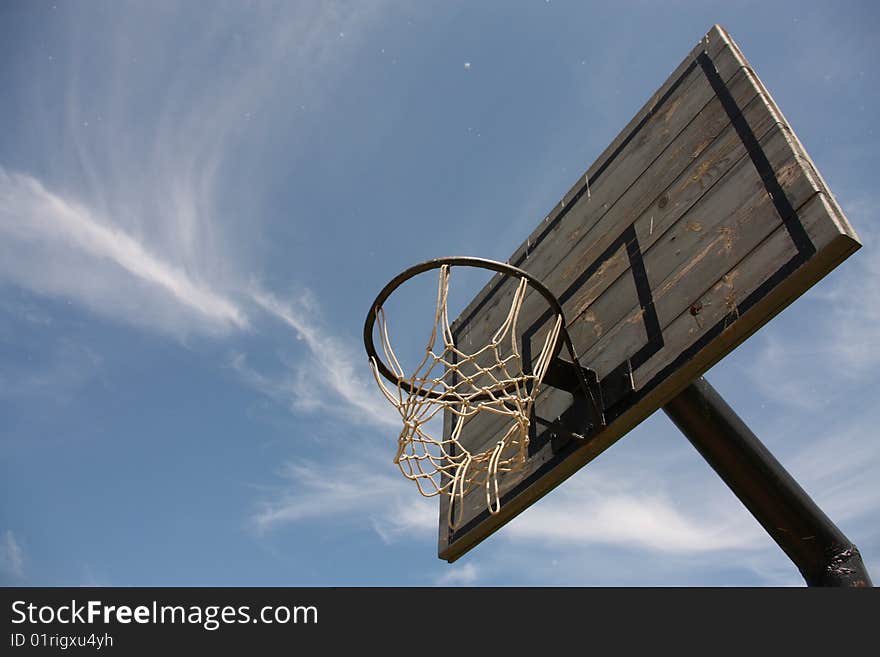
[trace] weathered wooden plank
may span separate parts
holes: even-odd
[[[797,208],[815,193],[822,191],[793,147],[791,131],[784,127],[775,131],[772,136],[773,141],[765,149],[784,192],[792,207]],[[719,228],[713,236],[714,242],[722,247],[716,250],[714,261],[721,262],[735,258],[741,252],[742,238],[745,233],[755,239],[767,233],[767,226],[755,221],[760,216],[754,205],[755,200],[768,199],[760,186],[752,186],[752,203],[745,204],[739,214],[743,216],[735,221]],[[688,296],[670,303],[667,293],[677,279],[685,274],[697,281],[709,281],[711,276],[701,268],[706,262],[699,262],[697,267],[676,273],[674,278],[660,282],[652,282],[652,287],[655,291],[655,298],[664,301],[656,306],[662,327],[668,326],[671,313],[679,314],[699,299]],[[723,203],[707,203],[702,211],[709,216],[722,211]],[[726,186],[735,190],[741,189],[744,197],[748,194],[748,189],[741,180],[737,185],[732,181]],[[673,296],[682,294],[686,288],[678,286],[673,289]],[[680,243],[679,247],[687,251],[687,245]],[[843,227],[837,226],[840,232],[847,232]],[[708,231],[701,231],[701,235],[710,235]],[[657,269],[649,267],[649,271],[656,273]],[[750,223],[754,228],[746,230]],[[778,159],[781,154],[786,160]]]
[[[720,320],[725,319],[729,328],[740,319],[737,307],[776,271],[797,254],[797,249],[784,227],[779,227],[734,268],[703,293],[694,297],[693,303],[699,303],[700,311],[696,316],[687,309],[668,322],[664,328],[664,335],[668,345],[634,374],[637,386],[644,386],[665,367],[676,358],[681,351],[681,344],[693,344]],[[802,223],[819,253],[843,251],[848,254],[859,245],[849,235],[839,230],[830,219],[834,212],[829,198],[820,192],[811,197],[799,212]]]
[[[660,196],[660,200],[644,211],[632,222],[652,286],[687,257],[687,248],[700,239],[709,222],[719,220],[739,202],[739,186],[761,183],[735,130],[730,125],[714,147],[682,173]],[[634,296],[625,294],[620,286],[633,287],[630,279],[627,284],[618,281],[632,278],[628,259],[617,257],[612,265],[584,285],[571,299],[566,307],[572,329],[582,322],[588,325],[582,329],[585,339],[575,339],[584,363],[586,351],[624,317],[618,314],[625,306],[627,299],[631,300],[630,308],[639,308]],[[754,118],[754,127],[761,132],[771,129],[770,118],[760,102],[755,102],[746,109],[745,115]]]
[[[831,216],[843,232],[858,240],[858,238],[853,228],[846,218],[835,197],[813,161],[795,133],[792,130],[791,139],[794,150],[802,160],[810,175],[826,197],[827,202],[831,210]],[[765,97],[770,108],[779,118],[779,122],[790,127],[789,123],[759,77],[754,71],[751,65],[736,43],[722,26],[716,26],[719,40],[730,46],[733,56],[744,67],[750,71],[761,94]]]
[[[661,328],[690,307],[699,297],[699,292],[725,275],[750,249],[755,248],[772,230],[783,224],[750,158],[743,158],[737,167],[727,174],[644,254],[645,266],[650,279],[655,308]],[[574,340],[586,346],[580,358],[604,376],[638,350],[645,342],[641,307],[636,303],[625,309],[616,300],[616,283],[594,305],[596,312],[611,328],[593,341],[594,324],[576,321],[571,328]],[[786,131],[779,126],[766,136],[762,145],[794,207],[798,207],[819,191],[803,173],[786,137]],[[670,345],[664,336],[668,350],[682,349],[683,345]]]

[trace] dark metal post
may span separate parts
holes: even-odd
[[[665,412],[795,564],[809,586],[843,586],[858,587],[873,586],[857,548],[820,509],[706,380],[701,376],[664,407]]]

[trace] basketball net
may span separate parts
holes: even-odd
[[[464,498],[479,487],[485,489],[485,504],[490,513],[497,514],[501,508],[499,476],[523,468],[528,455],[529,427],[532,408],[551,360],[562,325],[562,315],[557,316],[529,373],[524,372],[518,342],[517,322],[528,284],[524,277],[519,280],[508,314],[489,342],[470,354],[455,343],[449,322],[447,304],[450,272],[447,264],[440,269],[434,326],[423,358],[410,376],[405,373],[391,347],[384,310],[379,306],[376,312],[381,345],[386,358],[398,379],[396,389],[384,384],[374,358],[370,362],[378,385],[389,402],[396,407],[403,421],[394,460],[405,477],[415,482],[421,494],[427,497],[444,494],[450,497],[447,523],[455,530],[464,516]],[[468,426],[479,427],[481,413],[504,417],[504,427],[488,445],[475,446],[473,437],[469,449],[460,440]],[[447,412],[445,438],[432,436],[428,425],[442,411]],[[479,437],[481,432],[471,432],[471,436]]]

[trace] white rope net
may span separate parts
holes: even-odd
[[[529,373],[524,372],[518,342],[517,323],[528,283],[526,278],[519,279],[508,314],[489,342],[470,354],[455,344],[449,321],[447,307],[450,272],[448,264],[440,268],[434,327],[423,358],[412,374],[407,375],[391,347],[385,315],[381,307],[376,312],[379,336],[386,362],[398,378],[397,387],[391,387],[383,381],[374,358],[371,363],[376,380],[386,398],[396,407],[403,421],[394,461],[407,478],[415,481],[421,494],[428,497],[443,494],[450,496],[448,526],[454,530],[462,521],[465,496],[479,488],[485,489],[485,505],[492,514],[500,512],[499,476],[522,468],[527,458],[531,410],[552,357],[562,326],[562,315],[557,316]],[[499,437],[487,446],[474,449],[474,444],[491,437],[469,434],[470,449],[461,441],[466,428],[480,414],[491,414],[502,417],[502,431],[493,423],[493,433]],[[446,437],[434,437],[429,425],[442,410],[448,413]]]

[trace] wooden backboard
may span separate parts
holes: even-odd
[[[526,467],[503,478],[501,513],[489,514],[484,491],[476,490],[455,511],[464,518],[454,532],[447,525],[449,497],[440,498],[439,557],[453,561],[573,474],[660,407],[860,247],[858,239],[817,170],[741,51],[722,27],[714,26],[508,261],[540,279],[561,301],[581,364],[596,371],[606,384],[631,376],[632,391],[606,402],[607,427],[584,443],[551,432],[548,424],[557,418],[578,432],[571,394],[545,385],[535,405]],[[484,344],[509,306],[515,283],[496,275],[452,325],[457,343]],[[539,295],[531,292],[523,303],[520,326],[523,353],[536,352],[550,316]],[[468,422],[462,441],[471,452],[493,442],[504,427],[487,413]]]

